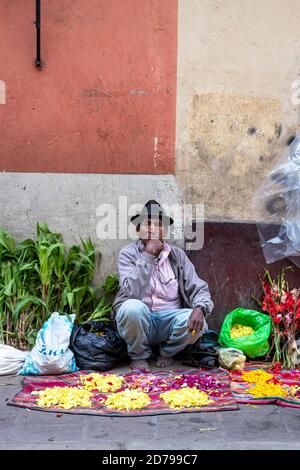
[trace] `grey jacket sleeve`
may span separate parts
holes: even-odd
[[[141,300],[145,295],[147,288],[149,285],[154,265],[155,256],[141,251],[137,259],[135,254],[125,249],[120,251],[118,262],[119,275],[120,281],[120,286],[125,294],[130,298],[138,299]]]
[[[183,272],[185,293],[190,300],[191,309],[199,306],[204,307],[206,312],[206,316],[210,315],[213,309],[214,305],[211,299],[208,284],[204,280],[200,279],[195,270],[194,266],[186,255],[184,254]]]

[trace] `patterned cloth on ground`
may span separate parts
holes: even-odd
[[[163,371],[151,373],[138,373],[132,372],[123,374],[119,374],[124,378],[125,387],[136,387],[137,380],[141,385],[142,389],[148,393],[151,399],[151,403],[143,409],[132,410],[128,411],[110,409],[105,406],[105,399],[108,393],[95,392],[92,402],[92,408],[82,408],[78,407],[67,410],[60,408],[42,408],[37,405],[37,395],[32,395],[31,392],[45,389],[47,387],[57,387],[75,386],[78,384],[80,375],[90,373],[86,371],[80,371],[75,373],[56,376],[51,376],[25,377],[23,380],[23,387],[7,405],[10,405],[51,412],[62,413],[83,414],[109,416],[137,416],[209,411],[214,411],[237,410],[238,406],[230,391],[229,373],[226,370],[216,369],[208,371],[203,369],[191,369],[189,370]],[[207,393],[214,402],[206,406],[177,409],[169,408],[159,396],[166,388],[171,387],[175,382],[178,389],[178,387],[185,383],[187,387],[196,382],[201,389]]]

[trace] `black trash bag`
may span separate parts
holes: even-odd
[[[115,367],[118,362],[127,352],[127,347],[125,342],[120,336],[117,331],[101,322],[91,321],[78,326],[74,326],[72,332],[70,339],[70,348],[74,354],[77,366],[81,369],[86,370],[92,370],[107,371]]]
[[[188,366],[199,367],[210,369],[214,368],[219,366],[218,357],[219,356],[218,351],[220,348],[218,341],[219,335],[217,331],[210,329],[209,328],[195,344],[189,345],[184,349],[183,364]]]

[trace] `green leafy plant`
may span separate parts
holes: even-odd
[[[108,322],[113,298],[118,288],[118,278],[111,273],[100,288],[95,288],[92,284],[96,267],[100,260],[100,254],[96,254],[94,245],[90,239],[85,241],[81,239],[81,245],[73,245],[68,249],[63,242],[62,235],[51,231],[45,223],[38,223],[36,240],[28,239],[17,244],[11,235],[5,230],[0,228],[0,334],[4,342],[22,349],[26,349],[33,346],[39,329],[53,311],[58,311],[65,314],[76,313],[77,317],[77,323],[93,320]]]

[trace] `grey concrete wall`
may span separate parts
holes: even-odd
[[[267,173],[285,150],[287,140],[299,130],[300,48],[300,0],[179,0],[179,29],[178,52],[176,175],[187,202],[200,202],[205,204],[205,214],[207,218],[239,220],[253,220],[256,215],[251,205],[253,192],[259,187]]]
[[[112,204],[116,209],[117,217],[119,212],[119,196],[127,197],[128,210],[132,204],[144,204],[150,199],[156,199],[160,202],[172,205],[181,203],[180,191],[174,176],[131,175],[75,174],[3,173],[0,176],[0,226],[7,230],[18,240],[36,236],[36,222],[47,222],[50,229],[62,233],[65,243],[69,245],[80,242],[80,237],[85,238],[89,236],[96,245],[96,249],[102,253],[100,268],[96,274],[95,281],[100,282],[109,273],[117,271],[117,260],[119,249],[132,239],[119,239],[119,233],[115,239],[99,239],[97,235],[97,227],[100,221],[105,219],[96,210],[102,204]],[[121,216],[124,216],[124,207],[121,206]]]

